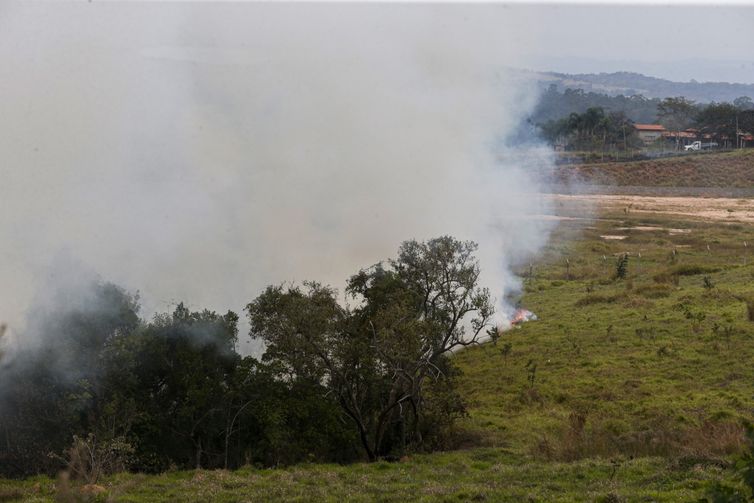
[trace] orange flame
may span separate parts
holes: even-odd
[[[510,321],[511,326],[516,326],[528,321],[537,319],[536,315],[530,311],[522,308],[518,308],[515,312]]]

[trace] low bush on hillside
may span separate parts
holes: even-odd
[[[596,304],[610,304],[621,301],[626,299],[626,293],[620,293],[607,295],[603,294],[592,293],[585,296],[578,300],[575,304],[577,307],[581,307]]]
[[[669,272],[671,275],[684,276],[689,276],[714,273],[720,271],[719,267],[705,265],[703,264],[681,264],[670,269]]]
[[[652,284],[639,286],[635,290],[636,293],[647,298],[657,299],[658,298],[664,298],[669,296],[673,290],[669,285],[660,283],[662,284]]]
[[[749,423],[746,426],[748,441],[748,451],[739,457],[732,466],[737,484],[735,486],[726,484],[718,481],[712,484],[707,493],[707,498],[700,500],[700,503],[744,503],[754,501],[754,429]]]
[[[677,459],[681,461],[690,459],[727,466],[726,456],[741,453],[746,439],[745,430],[738,422],[707,420],[698,425],[681,427],[671,418],[655,418],[645,424],[630,424],[621,420],[592,418],[586,413],[572,412],[563,422],[558,434],[549,436],[532,447],[532,455],[549,460],[572,461],[586,458],[619,456],[632,457],[662,456]]]

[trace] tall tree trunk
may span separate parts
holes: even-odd
[[[196,468],[197,470],[201,469],[202,444],[201,439],[200,437],[196,445]]]
[[[371,448],[369,440],[365,430],[360,427],[360,437],[362,444],[365,449],[367,456],[369,462],[373,462],[377,460],[375,451]]]
[[[413,427],[415,440],[417,446],[421,446],[423,444],[423,440],[420,428],[420,418],[418,408],[416,403],[413,397],[410,401],[412,407],[414,418],[414,423]]]
[[[391,390],[386,408],[381,411],[378,420],[375,432],[375,438],[373,451],[375,455],[379,455],[386,426],[394,408],[399,405],[398,396],[399,389],[396,382]]]
[[[353,410],[348,405],[344,397],[341,395],[339,399],[341,406],[346,413],[355,423],[359,431],[360,440],[365,450],[369,462],[372,462],[376,460],[376,452],[373,450],[369,441],[367,430],[359,414],[357,414],[357,410]]]

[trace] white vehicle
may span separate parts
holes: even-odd
[[[684,147],[684,151],[696,151],[712,149],[718,147],[718,144],[715,142],[703,143],[700,141],[696,141],[691,144]]]

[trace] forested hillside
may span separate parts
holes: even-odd
[[[535,124],[541,124],[551,120],[557,120],[568,116],[572,113],[582,114],[590,108],[600,107],[606,111],[623,112],[627,118],[636,123],[654,123],[657,119],[657,108],[661,101],[659,98],[650,99],[640,95],[627,96],[621,95],[612,97],[607,94],[594,92],[586,92],[580,89],[573,89],[569,88],[561,91],[553,84],[543,92],[537,106],[530,117],[530,121]]]
[[[701,102],[724,101],[732,101],[741,96],[754,97],[754,84],[747,84],[723,82],[676,82],[631,72],[624,72],[589,74],[566,74],[550,72],[536,73],[538,82],[545,88],[553,83],[560,90],[568,88],[581,90],[614,96],[621,95],[640,95],[650,98],[661,98],[669,96],[685,96],[692,100]]]

